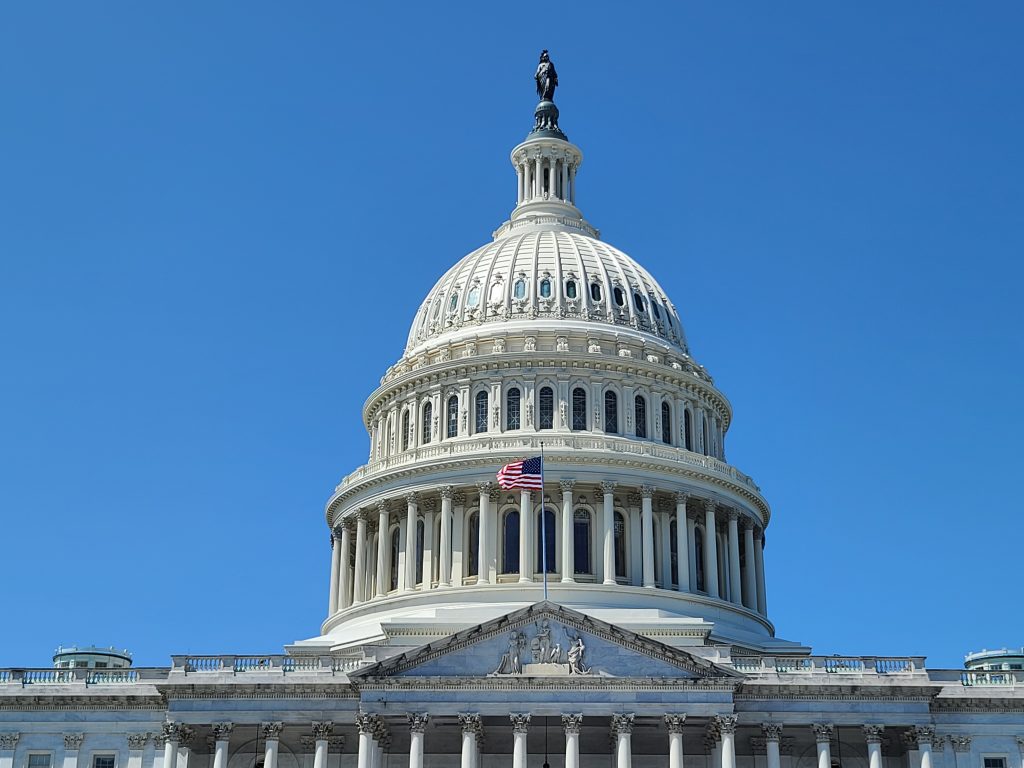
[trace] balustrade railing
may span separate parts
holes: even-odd
[[[745,674],[756,675],[773,673],[781,675],[817,674],[832,675],[878,675],[905,674],[924,671],[924,659],[911,657],[853,657],[831,656],[746,656],[731,658],[732,667]]]
[[[373,660],[359,657],[309,656],[293,656],[281,654],[257,655],[182,656],[171,656],[174,664],[172,671],[187,674],[217,674],[241,675],[262,673],[283,674],[332,674],[351,671],[372,663]]]
[[[960,673],[961,684],[966,687],[986,686],[993,687],[1014,687],[1019,683],[1024,683],[1024,671],[996,670],[985,671],[979,670],[969,670]]]

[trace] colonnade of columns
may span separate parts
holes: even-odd
[[[515,161],[518,186],[517,205],[543,199],[555,199],[575,205],[575,177],[580,158],[570,152],[549,148],[537,148],[531,153],[522,153]]]
[[[500,491],[492,482],[477,483],[474,489],[443,486],[436,492],[406,493],[403,505],[395,500],[381,500],[375,508],[355,510],[341,517],[333,529],[329,613],[394,593],[405,593],[472,584],[534,583],[543,577],[540,522],[541,510],[548,521],[548,571],[563,583],[587,582],[660,588],[725,600],[767,616],[763,552],[765,541],[760,521],[741,511],[684,490],[662,490],[650,485],[623,489],[611,480],[587,487],[564,478],[548,493]]]
[[[162,757],[153,768],[178,768],[180,751],[194,740],[195,729],[183,724],[169,721],[164,724],[159,739],[162,743]],[[303,747],[309,746],[313,754],[313,768],[327,768],[328,753],[331,746],[338,750],[344,747],[344,736],[333,734],[334,723],[325,721],[310,723],[311,733],[302,737]],[[230,722],[218,722],[210,724],[210,735],[208,739],[212,753],[211,768],[227,768],[229,757],[229,746],[234,724]],[[259,734],[263,752],[263,768],[277,768],[281,736],[285,726],[282,721],[259,723]],[[379,768],[380,763],[367,768]],[[135,747],[129,736],[130,746]]]

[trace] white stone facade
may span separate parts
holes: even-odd
[[[800,644],[779,639],[769,618],[764,563],[771,510],[753,480],[725,460],[732,408],[691,354],[676,307],[651,275],[624,253],[601,242],[574,204],[581,153],[554,125],[513,149],[517,207],[488,244],[457,262],[428,293],[414,320],[403,356],[388,370],[363,407],[371,447],[367,463],[342,479],[325,506],[331,538],[327,608],[320,635],[269,656],[173,656],[169,668],[0,669],[0,768],[505,768],[591,766],[705,768],[1024,768],[1024,669],[928,670],[923,658],[814,656]],[[544,452],[543,491],[501,490],[494,481],[500,465]],[[545,101],[537,113],[557,124],[557,110]]]

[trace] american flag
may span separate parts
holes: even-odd
[[[542,457],[539,456],[510,463],[501,468],[497,474],[498,485],[503,489],[509,489],[516,488],[534,490],[542,490],[543,484]]]

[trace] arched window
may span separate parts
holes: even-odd
[[[400,531],[398,527],[395,527],[391,534],[390,547],[390,562],[389,589],[395,591],[398,587],[399,559],[400,555]]]
[[[423,408],[422,417],[422,444],[428,444],[431,442],[432,432],[432,402],[426,402]]]
[[[404,410],[401,421],[401,450],[406,451],[409,446],[409,437],[410,427],[409,410]]]
[[[503,283],[499,280],[492,284],[489,294],[489,300],[492,302],[499,302],[502,300],[503,292]]]
[[[458,433],[458,396],[452,395],[447,402],[447,415],[446,434],[448,438],[456,437]]]
[[[539,295],[543,298],[551,298],[551,282],[549,278],[545,278],[541,280],[539,287]]]
[[[521,428],[521,418],[520,413],[521,397],[521,393],[518,388],[514,387],[508,390],[506,396],[506,430],[517,430]]]
[[[644,438],[648,437],[647,424],[646,399],[642,396],[638,394],[635,398],[635,409],[636,437]]]
[[[553,429],[553,424],[554,405],[553,390],[551,387],[543,387],[539,390],[538,401],[538,428],[542,430]]]
[[[480,292],[479,286],[473,286],[469,291],[467,295],[467,306],[472,308],[477,306],[479,304]]]
[[[466,551],[468,553],[466,574],[470,576],[479,576],[479,559],[478,555],[479,535],[479,515],[476,511],[470,515],[468,529],[468,537]]]
[[[627,575],[626,572],[626,547],[625,536],[626,528],[623,516],[620,512],[614,512],[614,546],[615,568],[615,577],[618,579],[625,579]]]
[[[615,302],[619,307],[623,306],[625,302],[625,298],[624,293],[619,285],[613,288],[613,297]]]
[[[485,390],[477,393],[475,400],[475,433],[483,433],[487,432],[488,424],[488,394]]]
[[[449,312],[455,312],[457,308],[459,297],[458,291],[452,293],[449,303]]]
[[[689,410],[684,410],[684,438],[686,450],[692,451],[692,418]]]
[[[544,572],[545,543],[547,558],[547,573],[553,573],[556,569],[555,513],[550,509],[546,508],[537,514],[538,522],[536,547],[537,555],[537,564],[538,572]]]
[[[421,518],[416,524],[416,562],[414,578],[414,582],[418,584],[422,583],[423,568],[424,560],[425,528],[424,522]]]
[[[651,309],[655,318],[660,320],[660,314],[659,309],[657,303],[653,302],[651,304]]]
[[[705,582],[704,555],[704,531],[703,527],[697,526],[694,530],[694,561],[696,581],[696,589],[700,591],[707,591]]]
[[[568,299],[577,299],[577,283],[573,280],[568,280],[565,284],[565,294]]]
[[[520,514],[516,509],[511,509],[504,516],[502,573],[518,573],[520,568],[519,557]]]
[[[613,391],[609,390],[605,392],[604,406],[605,432],[612,434],[618,434],[618,429],[617,394]]]
[[[572,393],[572,429],[576,431],[586,430],[587,426],[587,416],[586,412],[587,404],[586,391],[581,387],[576,387]]]
[[[600,284],[595,282],[590,284],[590,293],[591,299],[595,302],[601,301],[602,297],[602,293]]]
[[[522,279],[517,279],[514,284],[513,293],[514,298],[519,299],[525,299],[526,282]]]
[[[574,514],[574,525],[573,529],[574,537],[573,545],[574,557],[574,574],[592,574],[591,547],[591,514],[586,510],[581,508],[576,510]]]
[[[431,319],[436,320],[439,316],[442,305],[441,299],[439,298],[434,303],[431,315]]]
[[[670,559],[671,578],[674,585],[679,585],[679,573],[678,566],[679,562],[677,545],[678,543],[678,525],[677,520],[672,519],[669,526],[670,545],[671,561]]]
[[[637,311],[642,313],[645,312],[645,300],[643,296],[638,292],[634,292],[633,297],[634,305]]]
[[[662,402],[661,409],[661,434],[662,442],[666,444],[671,444],[672,440],[671,410],[668,402]]]

